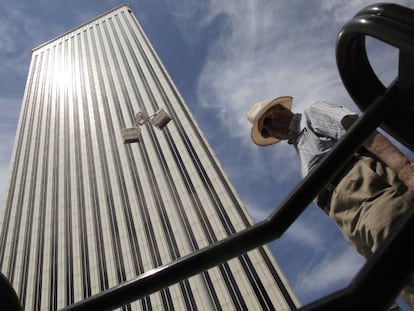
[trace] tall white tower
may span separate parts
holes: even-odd
[[[187,107],[128,6],[123,5],[34,49],[28,76],[11,163],[9,183],[1,213],[0,242],[0,269],[13,285],[25,310],[56,310],[126,281],[151,269],[167,263],[229,236],[249,226],[252,222]],[[129,305],[123,308],[131,310],[290,310],[299,303],[267,247],[262,247]],[[150,115],[162,108],[172,119],[162,131],[147,123],[141,127],[141,142],[123,145],[122,130],[135,124],[135,113],[142,112]]]

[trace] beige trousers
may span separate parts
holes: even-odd
[[[388,235],[395,221],[409,209],[414,207],[414,195],[410,192],[407,189],[398,178],[395,172],[381,162],[367,156],[359,156],[359,159],[339,183],[333,192],[330,203],[329,215],[337,224],[350,244],[354,246],[357,251],[366,258],[370,257],[376,250],[380,244]],[[414,278],[413,278],[402,291],[401,296],[408,305],[414,310]]]

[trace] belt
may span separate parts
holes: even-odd
[[[335,175],[325,186],[320,192],[317,197],[317,205],[328,214],[330,207],[330,202],[333,191],[343,178],[350,170],[359,159],[360,154],[356,153],[352,157],[342,169],[338,172]]]

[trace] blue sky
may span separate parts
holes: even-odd
[[[195,117],[240,196],[256,221],[267,217],[301,180],[299,163],[293,148],[284,143],[264,148],[253,145],[250,140],[250,127],[246,119],[247,111],[254,102],[291,94],[294,98],[293,110],[298,112],[314,100],[321,99],[346,106],[358,112],[344,88],[337,71],[335,59],[335,40],[342,26],[357,12],[373,2],[360,0],[341,1],[269,0],[142,0],[130,2],[111,0],[40,0],[36,1],[18,0],[1,0],[0,8],[0,193],[3,194],[8,176],[8,167],[31,55],[33,48],[123,3],[130,4],[135,14]],[[363,259],[348,246],[335,226],[317,207],[311,205],[281,239],[270,244],[271,249],[302,303],[306,303],[347,285],[363,263]],[[375,69],[386,85],[396,76],[397,50],[372,40],[368,41],[369,55]],[[391,1],[414,8],[411,1]]]

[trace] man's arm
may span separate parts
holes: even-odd
[[[373,153],[387,165],[397,173],[401,181],[407,186],[410,191],[414,193],[414,163],[408,158],[395,146],[385,137],[376,131],[371,135],[364,141],[363,146]],[[341,122],[344,128],[348,130],[351,126],[359,117],[352,115],[348,115],[343,118]]]

